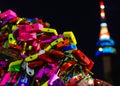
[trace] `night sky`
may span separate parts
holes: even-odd
[[[9,9],[10,9],[16,12],[18,16],[23,17],[32,18],[36,18],[34,17],[42,18],[44,22],[45,21],[49,22],[51,24],[51,28],[53,28],[57,29],[58,33],[60,34],[64,32],[65,31],[73,31],[74,34],[78,43],[77,42],[77,47],[82,51],[90,58],[95,62],[95,66],[93,68],[94,76],[102,79],[101,74],[100,73],[99,75],[97,70],[103,65],[98,65],[98,60],[95,56],[96,46],[96,42],[98,41],[99,37],[100,26],[99,5],[99,0],[93,0],[95,1],[89,0],[83,0],[78,2],[76,1],[68,1],[70,2],[60,1],[56,0],[51,2],[51,0],[47,1],[48,0],[39,1],[31,0],[0,0],[0,7],[1,11],[5,11]],[[113,71],[114,81],[118,86],[120,85],[120,77],[117,76],[120,76],[120,53],[120,29],[120,1],[118,0],[105,0],[106,12],[106,22],[108,23],[108,27],[111,35],[111,38],[115,41],[117,50],[118,50],[118,53],[116,57],[112,57],[114,58],[112,63],[113,67]]]

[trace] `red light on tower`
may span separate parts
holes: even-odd
[[[100,1],[100,8],[103,9],[105,8],[104,3],[103,1]]]
[[[100,15],[102,19],[105,19],[105,11],[104,8],[105,10],[104,2],[102,1],[100,1]]]

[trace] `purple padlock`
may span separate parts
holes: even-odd
[[[2,25],[4,25],[12,19],[14,18],[14,16],[10,16],[8,17],[2,21]]]
[[[0,61],[0,68],[6,68],[8,66],[8,62],[6,61]]]
[[[39,42],[43,44],[50,43],[52,42],[52,39],[48,39],[46,40],[42,40]]]
[[[59,36],[54,35],[49,39],[45,40],[41,40],[42,45],[43,44],[46,43],[50,43],[55,40],[59,38],[64,38],[64,36],[62,35],[57,35]]]
[[[64,38],[64,35],[60,34],[62,35],[55,36],[57,35],[53,35],[52,38],[54,40],[58,39],[59,38]]]
[[[36,79],[42,79],[43,75],[49,73],[50,71],[50,69],[48,68],[41,68],[38,72],[36,76]]]

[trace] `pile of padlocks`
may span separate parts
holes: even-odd
[[[9,10],[0,13],[0,86],[109,86],[107,85],[112,86],[112,85],[102,80],[93,78],[91,70],[94,64],[94,62],[84,54],[81,50],[77,48],[77,42],[75,37],[72,31],[66,31],[62,33],[64,34],[58,34],[56,30],[57,29],[50,28],[50,24],[46,22],[43,22],[43,20],[38,18],[26,18],[17,16],[17,15],[14,11],[9,9]]]

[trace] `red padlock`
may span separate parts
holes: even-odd
[[[64,57],[65,54],[61,51],[57,50],[53,50],[53,49],[48,52],[48,53],[54,57],[55,56],[56,57],[60,57],[60,58]]]
[[[73,81],[70,82],[64,85],[67,86],[76,86],[76,83]]]
[[[85,72],[88,74],[93,67],[94,65],[94,63],[90,58],[89,61],[90,59],[90,63],[91,64],[87,65],[87,70],[89,70]]]
[[[90,63],[90,61],[86,55],[81,51],[77,49],[78,50],[74,50],[73,49],[72,54],[77,60],[82,62],[86,65],[89,65]]]
[[[62,72],[70,69],[75,63],[75,61],[71,61],[64,63],[60,68],[60,72]]]
[[[22,47],[20,45],[10,44],[9,43],[10,48],[16,49],[17,50],[22,51]]]
[[[82,52],[83,51],[78,50],[74,50],[72,51],[73,57],[74,55],[77,60],[78,58],[78,61],[82,61],[84,63],[83,68],[84,66],[83,70],[85,70],[86,74],[88,74],[92,68],[94,64],[95,63]]]
[[[89,72],[92,76],[93,74],[91,71],[92,68],[94,64],[95,63],[91,60],[90,64],[88,65],[83,65],[82,70],[86,71],[85,72],[85,74],[89,74]]]
[[[19,17],[15,17],[8,22],[13,23],[14,23],[18,21]]]
[[[38,58],[44,61],[49,63],[53,63],[55,61],[46,53],[39,55]]]
[[[6,41],[7,37],[8,39],[8,34],[0,34],[0,43],[2,41]]]
[[[42,66],[44,63],[44,61],[40,60],[36,61],[30,62],[28,64],[28,67],[33,69],[37,67]]]

